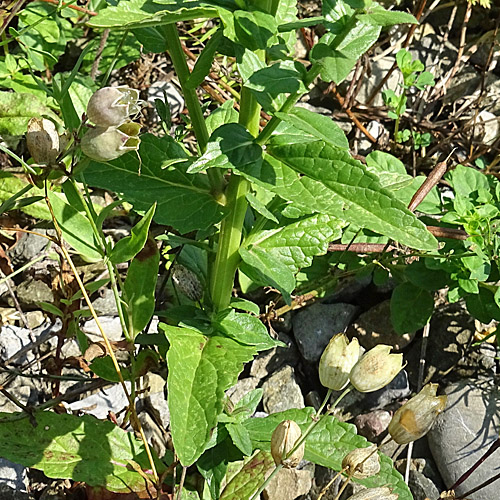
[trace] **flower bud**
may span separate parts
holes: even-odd
[[[28,122],[26,138],[27,143],[27,147],[35,163],[42,165],[54,165],[59,154],[60,150],[60,140],[54,123],[47,119],[33,117]]]
[[[392,381],[402,368],[403,364],[403,354],[390,354],[391,346],[379,344],[364,354],[358,362],[354,366],[350,374],[350,380],[353,386],[360,392],[372,392],[380,389]]]
[[[438,414],[442,412],[446,406],[447,396],[436,396],[437,384],[428,384],[415,396],[397,410],[394,414],[388,428],[390,434],[394,441],[399,444],[406,444],[422,437],[430,430]]]
[[[363,490],[352,496],[347,499],[349,500],[397,500],[399,497],[399,495],[391,492],[393,491],[389,488],[384,486],[384,487],[371,488]]]
[[[319,377],[322,385],[330,389],[338,391],[343,389],[347,384],[349,380],[349,375],[352,368],[358,360],[359,356],[359,343],[355,337],[350,344],[345,334],[337,334],[332,338],[322,354],[319,364]]]
[[[296,422],[292,420],[285,420],[278,425],[274,431],[271,438],[271,453],[276,465],[282,464],[286,468],[295,468],[300,462],[304,455],[305,445],[305,441],[297,448],[291,456],[286,457],[288,453],[292,450],[295,445],[302,435],[300,428]]]
[[[364,448],[358,448],[352,451],[345,456],[342,462],[342,469],[346,469],[347,474],[357,479],[364,479],[376,475],[380,470],[380,461],[376,445],[372,444],[371,446]]]
[[[137,150],[141,141],[137,135],[140,129],[140,125],[132,122],[127,122],[116,128],[112,127],[108,128],[98,127],[88,130],[82,139],[81,144],[82,152],[89,157],[97,161],[108,161],[116,159],[128,151]]]
[[[123,86],[118,87],[104,87],[94,93],[90,99],[87,106],[87,116],[89,120],[99,127],[105,127],[118,126],[125,122],[130,116],[138,113],[140,109],[139,100],[139,94],[138,90]]]
[[[191,300],[195,302],[201,300],[203,293],[203,288],[196,274],[189,269],[179,264],[176,264],[173,269],[172,276],[172,280],[178,288],[180,292],[187,296]]]

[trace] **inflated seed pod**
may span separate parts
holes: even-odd
[[[195,302],[201,300],[203,293],[203,289],[199,279],[195,273],[186,267],[179,264],[175,264],[172,273],[172,280],[178,288],[180,292],[187,296],[191,300]]]
[[[60,150],[60,139],[54,123],[48,119],[32,117],[28,123],[26,137],[27,147],[35,163],[42,165],[54,165],[59,154]]]
[[[359,358],[359,345],[358,341],[355,337],[350,343],[344,334],[337,334],[332,338],[322,354],[319,364],[319,378],[323,386],[336,391],[342,390],[348,383],[351,370]]]
[[[129,151],[137,150],[141,141],[137,135],[140,129],[140,125],[132,122],[127,122],[117,128],[113,127],[106,128],[100,127],[89,129],[83,137],[81,143],[82,152],[87,156],[97,161],[109,161],[117,158]]]
[[[282,464],[286,468],[293,468],[297,466],[303,458],[305,449],[305,441],[287,458],[288,453],[292,450],[302,435],[300,428],[296,422],[292,420],[285,420],[278,425],[274,431],[271,438],[271,453],[276,465]]]
[[[397,410],[394,414],[388,428],[390,434],[394,441],[399,444],[406,444],[422,437],[430,430],[436,419],[439,413],[443,411],[446,405],[447,396],[436,396],[438,384],[428,384],[415,396]]]
[[[364,354],[358,362],[354,366],[350,374],[350,380],[353,386],[360,392],[372,392],[380,389],[392,381],[402,368],[403,364],[403,354],[390,354],[392,347],[387,345],[379,344]]]
[[[95,92],[90,99],[87,106],[87,116],[90,121],[99,127],[106,127],[118,126],[128,120],[130,116],[137,114],[140,110],[139,99],[139,91],[125,86],[117,87],[104,87]]]
[[[348,453],[344,458],[342,462],[342,469],[346,469],[347,474],[357,479],[364,479],[376,475],[380,470],[380,461],[376,445],[372,444],[371,446],[363,448],[358,448]]]

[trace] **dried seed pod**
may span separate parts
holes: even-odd
[[[415,396],[397,410],[394,414],[388,428],[390,434],[394,441],[399,444],[406,444],[422,437],[430,430],[438,414],[442,412],[446,406],[447,396],[436,396],[437,388],[437,384],[428,384]]]
[[[387,487],[379,487],[375,488],[371,488],[363,490],[352,496],[347,499],[349,500],[396,500],[400,497],[398,494],[392,493],[391,489]]]
[[[126,86],[120,86],[118,87],[104,87],[94,93],[90,99],[87,106],[87,115],[90,121],[99,127],[107,128],[120,125],[129,119],[129,117],[138,113],[140,109],[138,90],[130,88]]]
[[[278,425],[274,431],[271,438],[271,453],[276,465],[280,464],[287,468],[293,468],[297,466],[303,458],[305,449],[305,441],[295,450],[291,456],[287,457],[287,455],[293,448],[302,435],[300,428],[296,422],[292,420],[285,420]]]
[[[98,127],[88,130],[82,139],[81,144],[82,152],[87,156],[97,161],[109,161],[117,158],[129,151],[137,150],[141,141],[137,135],[140,129],[140,125],[132,122],[127,122],[116,128],[112,127],[108,128]]]
[[[359,356],[359,345],[358,341],[355,337],[350,343],[344,334],[337,334],[332,338],[322,354],[319,364],[319,376],[322,385],[330,389],[338,391],[343,389],[349,383],[349,375],[352,368],[358,360]]]
[[[182,293],[194,302],[201,300],[203,293],[203,288],[196,274],[189,269],[179,264],[176,264],[173,269],[172,274],[172,280],[179,290]]]
[[[376,445],[372,444],[371,446],[364,448],[358,448],[352,451],[345,456],[342,462],[342,469],[347,468],[346,471],[348,475],[358,479],[364,479],[377,474],[380,470],[380,461]]]
[[[60,139],[54,123],[47,119],[34,117],[29,120],[26,135],[27,147],[34,161],[40,165],[54,165],[59,154],[60,150]]]
[[[392,347],[387,345],[379,344],[364,354],[358,362],[354,366],[350,374],[350,380],[353,386],[360,392],[372,392],[380,389],[392,381],[402,368],[403,364],[403,354],[390,354]]]

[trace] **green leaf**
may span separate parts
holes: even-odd
[[[204,2],[196,0],[165,0],[160,3],[158,3],[153,0],[122,0],[116,4],[110,5],[99,11],[99,15],[89,20],[88,24],[92,27],[97,28],[106,28],[129,29],[138,27],[153,26],[157,26],[161,24],[167,24],[199,18],[206,18],[217,17],[217,10],[209,5],[209,2]]]
[[[246,299],[239,297],[232,297],[230,304],[232,308],[241,310],[249,312],[257,316],[260,314],[260,309],[258,305]]]
[[[115,383],[120,383],[120,378],[116,370],[113,362],[110,356],[103,356],[93,360],[89,367],[94,373],[94,374],[103,379]],[[131,380],[131,376],[129,371],[121,367],[120,371],[121,371],[124,380]]]
[[[0,203],[5,204],[2,208],[2,212],[14,209],[14,207],[19,208],[24,212],[30,216],[46,220],[51,220],[51,215],[44,198],[44,191],[29,184],[20,178],[15,176],[9,172],[0,172]],[[27,205],[23,203],[28,197],[33,202]],[[37,194],[36,198],[31,197],[32,194]]]
[[[252,359],[256,352],[255,347],[243,346],[231,339],[217,336],[207,337],[189,329],[173,327],[161,324],[170,344],[167,356],[169,370],[167,383],[168,387],[168,400],[171,416],[171,424],[173,443],[182,465],[188,466],[194,463],[204,451],[211,438],[211,434],[217,423],[217,417],[222,412],[224,392],[235,384],[244,364]]]
[[[254,143],[254,138],[241,124],[233,123],[223,125],[216,130],[211,137],[204,154],[188,168],[187,173],[197,173],[211,167],[224,168],[241,167],[261,161],[262,155],[262,147]]]
[[[278,112],[274,114],[284,122],[292,125],[300,131],[305,132],[309,135],[317,139],[322,140],[333,146],[347,149],[349,144],[345,135],[341,128],[333,122],[331,118],[308,110],[301,107],[295,107],[288,113]]]
[[[387,236],[413,248],[424,249],[433,249],[437,247],[437,242],[422,223],[389,191],[381,187],[376,177],[372,174],[358,161],[354,159],[345,151],[319,141],[312,143],[268,147],[269,152],[298,172],[308,177],[308,184],[317,183],[329,189],[332,197],[336,197],[339,202],[344,204],[343,212],[332,213],[343,219]]]
[[[223,490],[220,500],[248,500],[257,490],[262,483],[263,479],[274,466],[273,458],[269,452],[260,451],[248,460],[243,467],[229,482]]]
[[[151,26],[140,28],[136,28],[131,31],[143,47],[145,52],[160,53],[166,52],[168,49],[168,45],[165,33],[164,34],[163,26],[159,25],[160,26]]]
[[[131,230],[131,235],[120,239],[114,246],[109,257],[113,264],[117,264],[128,261],[138,254],[143,248],[147,240],[151,221],[156,208],[156,202],[148,211],[145,215]]]
[[[0,91],[0,137],[11,136],[17,137],[22,136],[26,133],[28,121],[33,117],[44,117],[52,119],[57,124],[59,120],[49,107],[48,108],[42,99],[30,93],[12,92]]]
[[[108,421],[100,421],[91,416],[78,417],[70,414],[57,414],[50,412],[39,412],[34,415],[37,424],[35,428],[28,418],[15,421],[8,420],[23,415],[19,413],[0,413],[0,456],[19,464],[41,470],[50,478],[63,479],[70,479],[83,482],[90,486],[101,486],[110,491],[122,493],[145,491],[145,479],[129,465],[132,460],[140,465],[146,475],[150,475],[150,465],[141,442],[135,439],[133,433],[127,432]],[[162,464],[157,460],[157,466]]]
[[[240,248],[239,252],[242,259],[240,266],[240,270],[250,278],[255,283],[262,286],[271,286],[279,290],[282,294],[286,302],[290,303],[290,295],[295,287],[295,279],[292,271],[277,258],[271,255],[264,250],[257,247],[253,247],[249,249]]]
[[[415,286],[431,291],[437,291],[449,285],[450,281],[449,273],[438,269],[429,269],[425,264],[426,259],[421,259],[410,264],[404,271],[406,276]]]
[[[241,10],[234,11],[234,25],[235,41],[250,50],[254,51],[259,49],[263,50],[267,48],[270,40],[277,32],[277,25],[274,16],[260,11],[249,12]]]
[[[494,293],[490,290],[480,286],[478,294],[469,295],[465,298],[467,309],[471,315],[487,325],[492,319],[500,321],[500,308],[496,302]]]
[[[412,333],[425,326],[431,318],[434,307],[434,300],[431,293],[409,282],[405,282],[397,286],[394,290],[391,299],[391,318],[395,331],[399,334]]]
[[[253,194],[249,192],[246,196],[246,198],[250,206],[258,213],[267,219],[272,221],[278,224],[278,219],[274,216],[272,212],[269,211],[264,203],[258,198]]]
[[[364,437],[357,435],[355,426],[344,422],[340,422],[330,415],[321,418],[319,424],[315,427],[306,440],[304,459],[338,471],[342,469],[342,460],[349,452],[357,448],[365,447],[370,444]],[[303,409],[294,409],[270,415],[264,418],[256,418],[247,420],[244,425],[248,430],[253,443],[254,449],[270,450],[270,442],[272,433],[278,424],[287,419],[293,420],[301,427],[302,433],[308,427],[315,412],[313,408],[308,407]],[[368,488],[387,485],[399,496],[399,500],[414,500],[401,475],[395,470],[392,460],[380,453],[381,470],[378,474],[367,479],[362,480],[352,479]]]
[[[234,100],[230,99],[220,106],[213,111],[211,113],[206,119],[206,123],[209,134],[212,135],[213,132],[221,126],[225,124],[233,123],[237,123],[239,114],[234,108]]]
[[[226,423],[226,428],[235,446],[242,451],[243,454],[248,456],[252,454],[253,449],[251,440],[249,434],[247,430],[242,424],[238,423]]]
[[[275,340],[270,336],[264,324],[257,317],[244,313],[237,313],[232,309],[221,312],[217,314],[213,321],[213,325],[215,330],[244,345],[254,346],[258,351],[270,349],[277,346],[286,347],[282,342]]]
[[[398,24],[418,24],[417,18],[410,14],[405,12],[390,10],[386,10],[382,8],[377,8],[371,12],[364,14],[358,14],[357,17],[360,21],[377,26],[386,27]]]
[[[366,156],[366,166],[367,170],[373,173],[377,176],[380,184],[384,187],[391,190],[398,190],[411,184],[414,178],[407,174],[404,164],[398,159],[391,154],[379,151],[375,151]]]
[[[111,190],[121,194],[125,200],[133,204],[136,210],[148,210],[153,202],[158,203],[154,218],[158,224],[171,225],[183,234],[193,230],[210,228],[223,218],[223,207],[216,202],[210,192],[210,186],[206,175],[187,175],[179,164],[169,166],[171,160],[187,158],[186,152],[170,137],[157,137],[147,134],[142,136],[139,154],[142,160],[142,166],[135,154],[127,154],[111,162],[103,163],[92,161],[84,172],[84,179],[89,185]]]
[[[197,60],[193,69],[186,83],[186,88],[195,89],[203,82],[205,78],[210,72],[214,57],[222,39],[222,30],[218,29],[213,36],[211,36]]]
[[[53,210],[54,216],[61,230],[63,238],[78,252],[85,258],[90,261],[96,262],[102,260],[103,256],[96,241],[92,226],[87,217],[83,215],[70,205],[64,202],[59,195],[49,190],[48,197]]]
[[[487,177],[481,172],[471,167],[466,167],[458,164],[455,169],[454,169],[446,175],[455,192],[457,198],[471,199],[471,195],[482,190],[489,191],[490,188]]]
[[[123,288],[125,301],[128,307],[126,317],[130,337],[134,338],[141,330],[145,328],[154,313],[155,305],[155,292],[160,258],[158,249],[155,240],[149,239],[142,250],[137,254],[130,264],[127,272],[127,276]]]
[[[252,244],[264,250],[275,257],[287,266],[294,274],[302,268],[310,266],[314,256],[323,255],[327,252],[328,244],[341,237],[344,222],[329,215],[314,214],[284,226],[261,231],[253,236],[251,240]]]

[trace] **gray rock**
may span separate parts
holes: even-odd
[[[390,306],[390,300],[386,300],[378,304],[360,315],[352,325],[348,329],[346,333],[350,339],[357,337],[361,345],[368,350],[379,344],[384,344],[393,346],[393,351],[399,351],[403,349],[412,341],[414,334],[408,334],[400,335],[395,332],[391,321]]]
[[[46,238],[29,233],[23,233],[17,244],[6,252],[10,259],[14,267],[20,266],[34,259],[44,252],[47,247],[50,243]],[[37,229],[37,232],[41,234],[47,234],[49,231],[42,229]]]
[[[292,366],[286,366],[272,375],[263,385],[263,402],[264,410],[269,414],[283,411],[294,408],[303,408],[305,407],[301,389],[297,383]]]
[[[20,491],[9,487],[0,483],[0,498],[3,500],[31,500],[34,498],[25,491]]]
[[[121,340],[123,336],[120,320],[118,317],[103,316],[99,317],[99,321],[109,339],[115,341]],[[82,331],[87,334],[91,342],[98,342],[102,341],[102,337],[94,319],[91,319],[82,326]]]
[[[244,396],[254,389],[256,389],[260,381],[257,377],[249,377],[241,379],[231,388],[226,392],[227,396],[231,399],[232,403],[235,404],[241,400],[243,396]]]
[[[283,333],[279,333],[277,338],[288,346],[286,347],[277,347],[259,354],[253,362],[250,371],[250,375],[259,379],[262,379],[273,373],[286,364],[294,365],[298,362],[299,356],[298,351],[294,343],[290,337]]]
[[[322,353],[332,336],[338,333],[344,332],[356,312],[357,308],[353,305],[341,303],[335,304],[327,304],[317,303],[299,312],[293,319],[293,327],[294,335],[301,353],[305,360],[313,363],[318,361]]]
[[[4,489],[5,495],[0,496],[2,500],[6,499],[17,498],[13,495],[9,496],[9,489],[14,490],[14,492],[27,493],[27,486],[28,482],[27,477],[27,469],[23,466],[14,463],[6,459],[0,458],[0,491],[2,494]]]
[[[312,484],[312,476],[311,472],[307,470],[287,469],[284,468],[280,470],[276,476],[271,481],[264,491],[264,495],[263,496],[265,500],[293,500],[296,498],[309,492]]]
[[[108,288],[103,288],[100,292],[100,296],[93,301],[93,306],[96,311],[98,315],[107,316],[117,316],[118,314],[115,300],[114,295],[112,290]]]
[[[172,82],[162,81],[157,81],[152,84],[148,90],[148,100],[154,107],[154,101],[158,99],[165,102],[165,97],[164,93],[166,94],[172,117],[177,116],[184,108],[184,100],[178,89]]]
[[[475,331],[475,322],[461,302],[452,304],[448,304],[436,310],[431,321],[425,360],[424,383],[439,381],[442,377],[450,372],[464,355]],[[420,361],[422,339],[418,339],[412,343],[406,359],[408,363],[407,370],[412,386],[416,386]]]
[[[365,437],[372,442],[376,442],[387,429],[392,417],[390,413],[384,410],[375,410],[375,411],[360,415],[355,419],[354,424],[356,425],[359,434]]]
[[[479,375],[484,376],[495,376],[497,368],[496,360],[498,356],[498,350],[497,345],[484,342],[477,346],[472,345],[464,356],[459,362],[455,371],[457,375],[463,378],[477,378]]]
[[[448,488],[482,456],[493,442],[498,438],[500,427],[500,390],[498,386],[499,379],[490,378],[482,380],[466,379],[450,386],[445,391],[448,396],[447,408],[438,418],[433,428],[428,435],[429,444],[434,458],[445,483]],[[456,492],[460,496],[498,473],[498,457],[492,456],[487,459],[463,484],[458,487]],[[491,500],[498,497],[498,484],[494,483],[467,497],[471,500]]]
[[[410,470],[408,485],[413,495],[414,500],[425,500],[430,498],[434,500],[439,498],[440,493],[438,489],[434,483],[420,472],[416,470]]]
[[[36,306],[38,302],[45,302],[54,303],[54,298],[53,293],[50,287],[43,281],[31,278],[30,277],[17,286],[16,291],[17,298],[21,306],[31,307]]]
[[[316,465],[315,470],[315,474],[313,484],[310,491],[304,500],[316,500],[322,491],[337,474],[337,472],[329,468]],[[340,477],[337,478],[323,495],[322,500],[334,500],[336,499],[341,481]]]

